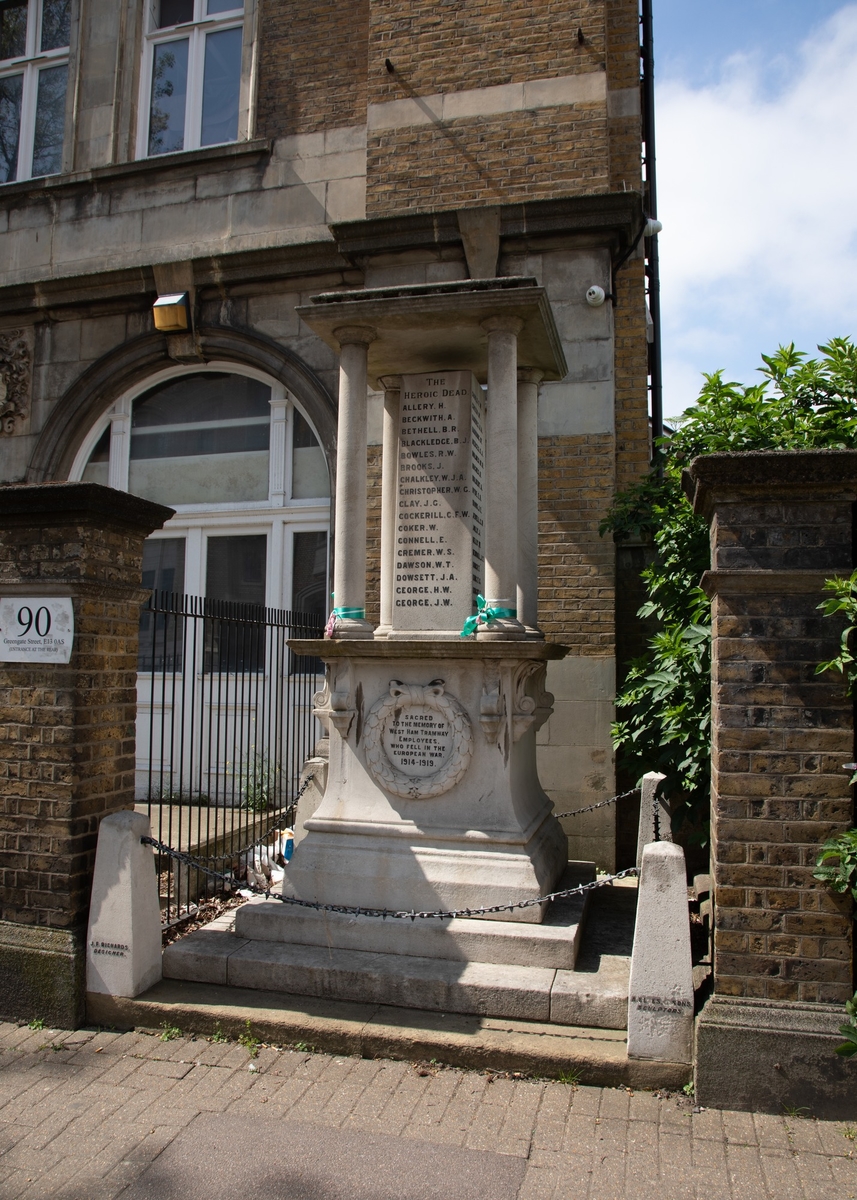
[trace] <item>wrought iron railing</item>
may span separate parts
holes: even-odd
[[[296,655],[287,644],[290,638],[321,637],[322,621],[315,615],[156,591],[141,614],[138,673],[136,800],[149,817],[157,839],[201,858],[216,855],[222,863],[269,826],[272,815],[287,809],[297,792],[304,763],[311,755],[320,731],[312,714],[312,694],[320,685],[320,660]],[[206,888],[205,876],[187,867],[171,866],[166,860],[158,863],[164,921],[171,921],[190,911]]]

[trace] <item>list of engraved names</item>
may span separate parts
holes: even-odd
[[[484,462],[481,388],[470,371],[450,371],[404,376],[399,417],[393,612],[393,629],[412,630],[449,630],[459,627],[470,613],[482,580],[483,526],[481,485]]]

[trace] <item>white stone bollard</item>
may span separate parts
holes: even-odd
[[[691,1063],[694,999],[685,860],[683,849],[673,843],[659,842],[646,846],[643,855],[631,966],[628,1011],[628,1057],[679,1063]]]
[[[672,842],[671,815],[669,802],[663,797],[657,795],[657,789],[666,776],[658,772],[648,772],[643,777],[641,783],[641,803],[639,820],[636,864],[638,871],[641,867],[644,847],[659,840],[667,842]],[[655,827],[655,805],[658,811],[658,828]]]
[[[147,816],[128,810],[105,816],[99,827],[87,940],[87,991],[123,997],[134,997],[158,982],[162,976],[162,940],[157,878],[151,846],[141,844],[141,837],[151,835]]]

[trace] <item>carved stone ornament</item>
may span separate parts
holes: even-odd
[[[341,670],[335,673],[329,667],[326,672],[325,682],[322,689],[313,696],[314,705],[313,714],[320,722],[329,735],[331,724],[343,739],[347,738],[356,713],[353,692],[353,683],[350,669]]]
[[[31,351],[23,330],[10,330],[0,334],[0,435],[14,434],[16,421],[24,419],[28,414],[31,368]]]
[[[458,701],[444,692],[444,681],[438,679],[425,686],[391,681],[388,695],[383,697],[369,711],[363,727],[363,746],[367,768],[375,780],[388,792],[406,799],[427,799],[441,795],[456,785],[465,774],[473,754],[473,740],[471,724],[467,713]]]
[[[526,664],[516,672],[514,691],[513,739],[516,743],[533,725],[537,732],[552,713],[554,698],[553,694],[544,690],[546,671],[545,664],[536,662]],[[535,693],[534,696],[527,693],[530,686]]]

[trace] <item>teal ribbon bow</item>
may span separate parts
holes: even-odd
[[[489,623],[497,619],[517,619],[517,609],[489,607],[483,595],[477,595],[478,612],[468,617],[460,634],[462,638],[470,636],[475,633],[478,627]]]
[[[335,629],[337,619],[356,619],[361,620],[365,619],[365,608],[339,606],[333,608],[325,628],[325,636],[329,638],[333,636]]]

